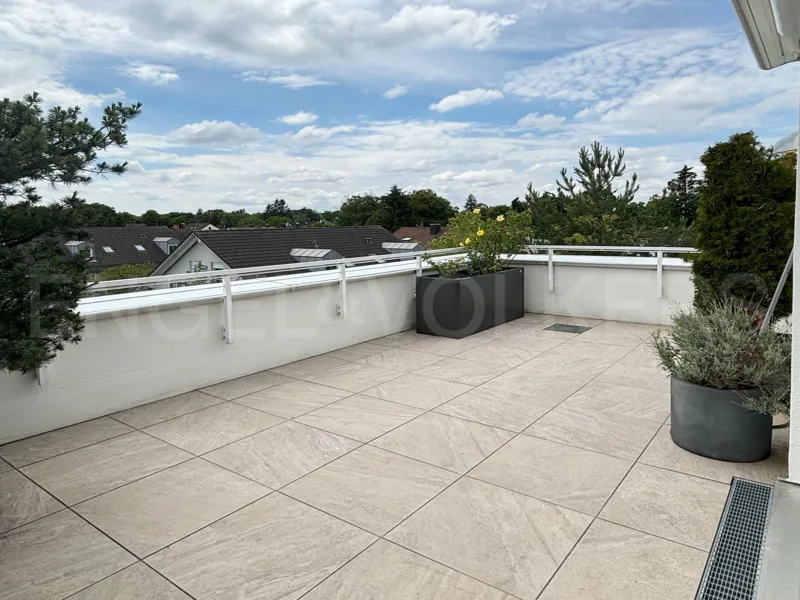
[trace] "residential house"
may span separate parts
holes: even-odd
[[[153,275],[162,275],[191,272],[204,267],[210,270],[219,270],[274,265],[376,255],[389,255],[397,252],[398,239],[386,230],[378,226],[372,227],[300,228],[272,228],[266,229],[194,231],[178,249],[154,271]],[[408,245],[406,251],[420,249],[419,244]]]
[[[427,247],[429,243],[447,232],[448,228],[437,223],[433,223],[428,226],[423,226],[411,227],[413,226],[402,227],[394,232],[395,237],[405,242],[417,242]]]
[[[67,249],[72,255],[82,251],[87,253],[91,259],[89,265],[91,271],[98,272],[108,268],[129,264],[150,263],[157,267],[192,233],[185,230],[174,231],[165,226],[142,226],[140,227],[88,227],[81,229],[87,235],[85,240],[69,240],[64,243]]]
[[[210,223],[200,222],[190,222],[192,223],[187,223],[184,227],[185,230],[194,231],[205,231],[218,230],[219,228],[214,225]]]

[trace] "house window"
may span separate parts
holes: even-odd
[[[171,244],[168,246],[169,254],[172,254],[178,247],[178,245],[176,244]]]
[[[86,249],[90,258],[93,259],[95,258],[94,249],[91,247],[87,247]]]
[[[112,247],[108,246],[103,246],[103,250],[107,253],[114,253],[114,251]]]
[[[145,251],[145,249],[142,245],[138,244],[134,244],[135,248],[139,251]]]
[[[211,269],[214,271],[220,271],[225,270],[225,266],[224,263],[220,262],[211,262]]]

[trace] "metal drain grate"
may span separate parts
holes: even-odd
[[[558,323],[545,328],[543,329],[546,331],[554,331],[558,332],[579,334],[589,330],[591,327],[580,326],[576,325]]]
[[[766,534],[773,490],[771,486],[734,477],[731,487],[695,600],[754,600],[756,593],[761,564],[763,542]]]

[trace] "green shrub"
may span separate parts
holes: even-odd
[[[715,144],[702,155],[701,160],[705,167],[705,178],[701,188],[696,224],[697,248],[702,251],[692,259],[696,290],[696,303],[700,306],[717,298],[737,298],[754,308],[767,306],[792,248],[795,188],[794,157],[776,157],[759,143],[755,135],[751,132],[732,135],[728,141]],[[777,318],[791,313],[791,281],[781,296],[776,313]]]
[[[747,308],[736,301],[711,301],[701,308],[679,309],[673,317],[673,326],[670,332],[655,331],[652,343],[661,364],[671,375],[697,385],[730,390],[760,389],[763,393],[758,399],[743,397],[743,405],[757,412],[773,414],[788,413],[791,369],[791,342],[788,337],[769,330],[760,335],[758,322]]]

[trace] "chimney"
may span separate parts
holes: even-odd
[[[430,226],[430,234],[432,235],[436,235],[440,233],[441,231],[441,224],[437,223],[431,223]]]

